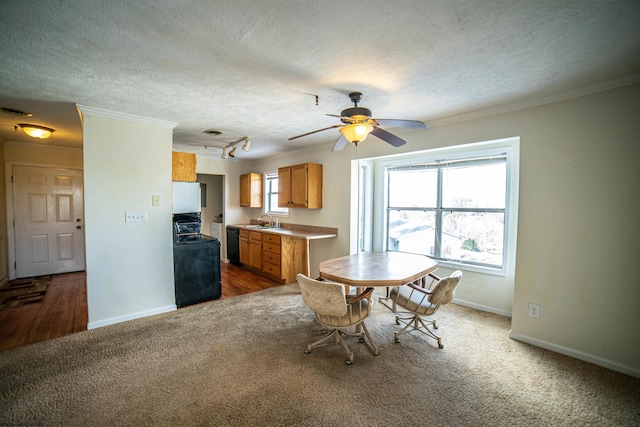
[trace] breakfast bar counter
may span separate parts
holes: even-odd
[[[311,226],[307,225],[289,224],[283,224],[279,227],[273,227],[259,226],[256,224],[246,224],[242,225],[232,225],[242,230],[247,230],[258,231],[262,233],[267,233],[288,236],[310,240],[319,239],[333,238],[337,237],[338,232],[337,228]]]
[[[280,283],[288,283],[295,282],[298,272],[310,276],[310,241],[337,237],[338,232],[337,228],[322,227],[294,224],[282,224],[278,227],[263,226],[253,223],[228,226],[239,229],[239,243],[240,263],[248,269]]]

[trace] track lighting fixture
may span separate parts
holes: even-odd
[[[241,148],[247,152],[250,150],[251,142],[247,136],[244,136],[230,143],[224,147],[217,147],[222,149],[221,159],[226,159],[230,157],[235,158],[239,144],[244,141],[244,143]],[[205,130],[204,133],[209,135],[216,136],[220,135],[222,132],[215,130]],[[205,145],[205,150],[207,147]]]

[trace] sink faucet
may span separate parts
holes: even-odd
[[[274,226],[274,220],[272,216],[272,215],[265,213],[258,218],[258,224],[262,226],[263,225],[262,220],[263,217],[266,216],[269,218],[269,226],[272,227]]]

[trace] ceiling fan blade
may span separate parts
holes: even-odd
[[[396,127],[400,127],[418,129],[426,129],[426,125],[423,122],[414,120],[390,119],[372,119],[380,126]]]
[[[335,152],[336,151],[340,151],[347,145],[348,141],[344,136],[345,135],[341,135],[339,139],[336,142],[331,151]]]
[[[406,141],[378,127],[374,127],[370,133],[377,137],[396,147],[402,146],[402,145],[406,144]]]
[[[351,117],[346,116],[342,116],[333,114],[325,114],[328,116],[340,118],[343,123],[347,123],[350,124],[355,123],[359,123],[363,121],[361,120],[356,120]]]
[[[316,130],[303,134],[292,137],[287,140],[291,140],[306,136],[319,132],[326,130],[335,128],[343,126],[342,124],[337,124],[339,125],[335,125],[321,129]]]

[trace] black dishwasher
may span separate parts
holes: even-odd
[[[240,230],[236,227],[227,226],[227,254],[230,263],[237,265],[241,265],[240,261],[239,246],[239,234]]]

